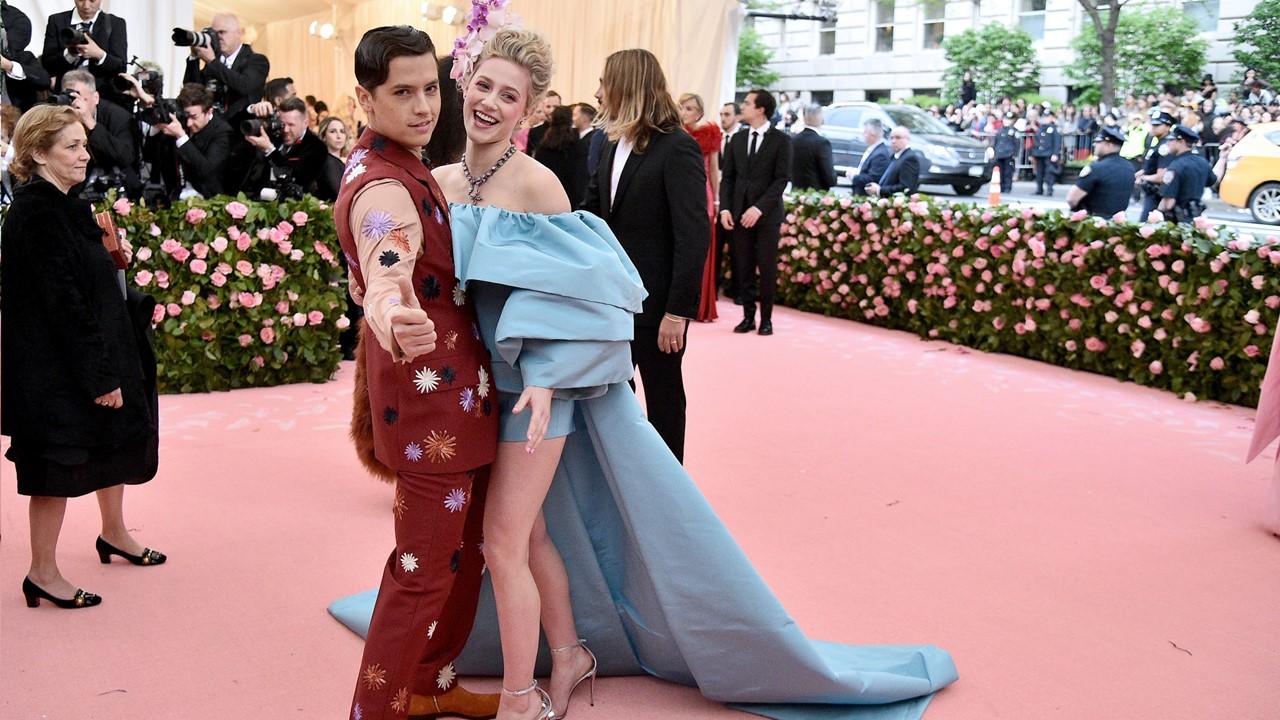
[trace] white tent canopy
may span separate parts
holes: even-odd
[[[381,25],[410,24],[428,31],[440,51],[447,51],[464,28],[461,21],[471,3],[461,0],[185,0],[104,0],[102,8],[124,18],[129,26],[129,52],[140,59],[158,61],[165,69],[167,93],[177,93],[187,50],[173,47],[169,37],[173,27],[204,28],[216,12],[235,12],[246,28],[246,41],[271,60],[271,76],[291,76],[300,94],[315,95],[337,110],[355,85],[352,64],[353,50],[364,30]],[[552,45],[557,66],[552,86],[568,102],[592,101],[605,57],[615,50],[642,46],[654,52],[665,68],[672,93],[697,92],[713,108],[718,101],[732,99],[737,37],[742,15],[738,0],[513,0],[510,6],[525,26],[545,33]],[[39,55],[48,15],[72,8],[71,0],[9,0],[31,18],[34,32],[31,50]],[[330,24],[333,35],[326,39],[310,29]],[[443,21],[449,14],[456,17],[455,25]]]

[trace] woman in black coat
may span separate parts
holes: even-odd
[[[102,598],[73,586],[58,572],[56,548],[68,498],[97,492],[103,527],[95,548],[103,564],[116,554],[140,566],[164,563],[165,555],[141,546],[128,531],[122,512],[124,485],[144,483],[156,474],[158,440],[154,356],[149,342],[154,299],[136,292],[127,294],[87,202],[67,193],[84,180],[89,157],[86,134],[74,109],[40,105],[24,115],[13,132],[14,158],[9,170],[21,181],[3,225],[4,246],[0,272],[4,321],[0,344],[4,360],[0,377],[0,430],[13,440],[6,456],[15,464],[19,493],[30,496],[32,562],[22,589],[31,608],[44,598],[65,609],[98,605]]]

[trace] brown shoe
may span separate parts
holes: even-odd
[[[487,720],[495,717],[498,711],[499,694],[481,694],[471,693],[460,685],[455,685],[451,690],[438,695],[420,695],[416,694],[412,696],[408,716],[415,718],[429,718],[458,717]]]

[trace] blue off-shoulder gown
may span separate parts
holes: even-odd
[[[501,293],[483,292],[477,307],[485,340],[495,355],[495,383],[500,390],[519,393],[522,382],[556,389],[556,397],[574,400],[574,431],[567,437],[561,461],[544,506],[548,528],[567,565],[577,626],[599,658],[601,675],[649,675],[698,688],[706,697],[755,714],[782,719],[912,720],[921,716],[932,694],[959,677],[949,653],[931,645],[853,645],[812,640],[805,636],[752,566],[691,479],[649,423],[628,383],[632,373],[629,348],[635,314],[646,294],[635,268],[603,220],[585,212],[548,215],[510,212],[499,208],[453,205],[452,222],[457,277],[472,292],[480,282],[503,286]],[[500,675],[502,660],[491,586],[486,582],[473,634],[454,667],[463,675]],[[377,590],[334,601],[329,612],[361,636],[366,633]],[[538,663],[540,675],[550,671],[545,646]]]

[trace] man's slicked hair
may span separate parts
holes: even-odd
[[[407,25],[375,27],[364,34],[355,52],[355,73],[358,84],[371,92],[386,82],[392,59],[403,56],[418,56],[430,54],[435,59],[435,47],[427,33]]]

